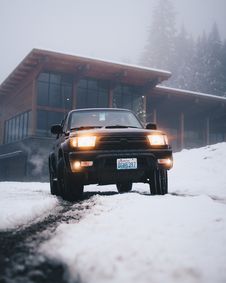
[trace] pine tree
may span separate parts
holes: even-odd
[[[182,89],[189,89],[193,81],[193,62],[194,46],[194,42],[192,37],[188,35],[188,34],[184,26],[183,25],[180,32],[175,39],[175,56],[174,58],[175,62],[174,73],[172,73],[172,77],[169,81],[170,86],[176,87]]]
[[[222,44],[219,33],[218,28],[216,23],[214,23],[212,30],[209,35],[207,45],[207,53],[208,51],[207,58],[207,71],[206,69],[207,74],[208,88],[208,93],[214,94],[217,95],[222,95],[221,88],[221,78],[220,80],[221,74],[221,68],[222,63],[221,59],[222,49]]]
[[[208,64],[208,60],[207,37],[205,32],[203,32],[202,36],[199,37],[195,45],[195,48],[193,56],[193,79],[190,88],[192,90],[200,92],[208,92],[207,68]]]
[[[172,77],[166,82],[163,84],[173,87],[201,92],[218,95],[226,95],[226,40],[224,44],[222,44],[218,30],[217,24],[215,23],[211,31],[207,36],[205,32],[195,42],[187,33],[185,27],[182,27],[181,31],[177,34],[175,27],[175,15],[174,8],[170,0],[159,0],[153,12],[151,25],[149,31],[148,41],[140,63],[145,66],[153,68],[165,69],[172,72]]]
[[[221,59],[222,65],[221,63],[220,76],[220,85],[222,96],[225,96],[226,98],[226,40],[225,40],[223,45],[222,46]]]
[[[217,95],[222,95],[223,93],[222,88],[223,90],[222,81],[223,81],[222,76],[222,45],[218,30],[216,23],[215,23],[209,35],[207,37],[205,33],[198,39],[196,46],[196,51],[194,57],[194,75],[193,84],[192,88],[197,91]]]
[[[175,50],[174,41],[176,33],[175,24],[175,15],[174,8],[172,4],[169,0],[160,0],[154,10],[152,18],[152,22],[151,26],[149,30],[149,36],[147,44],[141,60],[141,64],[150,67],[171,70],[173,67],[173,62],[174,62],[173,58],[175,54]]]

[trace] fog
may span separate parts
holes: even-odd
[[[27,0],[0,0],[0,32],[1,36],[0,53],[0,83],[8,76],[22,59],[30,52],[32,48],[38,48],[73,54],[100,58],[108,60],[119,61],[130,63],[138,63],[145,46],[148,35],[148,28],[151,24],[152,12],[157,0],[64,0],[47,0],[43,1]],[[215,21],[217,23],[222,38],[226,39],[226,18],[224,14],[226,10],[226,0],[170,0],[174,5],[177,17],[177,29],[183,24],[189,33],[196,37],[204,31],[208,32]]]

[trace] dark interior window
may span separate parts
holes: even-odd
[[[73,77],[70,75],[63,74],[47,73],[41,73],[38,78],[37,83],[37,101],[38,105],[43,106],[53,107],[54,108],[65,109],[69,110],[72,109],[72,95]]]
[[[29,119],[28,111],[26,112],[24,112],[16,116],[9,119],[10,120],[5,121],[4,138],[4,143],[8,143],[17,141],[21,140],[27,136],[28,134],[28,127],[29,123],[28,119]]]
[[[64,117],[64,113],[62,112],[55,112],[43,110],[38,110],[37,113],[37,134],[40,136],[51,136],[50,129],[50,127],[54,124],[60,124]]]
[[[105,81],[90,79],[86,78],[88,79],[83,79],[79,81],[78,85],[77,94],[77,108],[93,108],[97,107],[101,108],[108,107],[109,105],[109,96],[108,98],[109,90],[109,82]]]

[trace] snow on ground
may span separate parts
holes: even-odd
[[[175,166],[169,173],[169,194],[164,196],[150,196],[148,184],[134,184],[132,193],[117,195],[115,186],[87,186],[85,191],[108,191],[108,194],[97,194],[83,202],[83,206],[96,203],[79,222],[71,222],[59,225],[54,236],[40,247],[40,251],[52,260],[61,262],[65,268],[67,280],[74,283],[78,278],[87,283],[123,283],[176,282],[191,283],[226,282],[226,182],[225,178],[226,158],[226,142],[203,148],[187,150],[174,154]],[[39,220],[60,207],[61,203],[59,198],[49,195],[49,184],[35,183],[0,182],[0,230],[16,228]],[[67,214],[72,216],[76,211],[76,203]]]
[[[96,197],[97,204],[90,215],[89,215],[77,225],[73,223],[60,225],[54,238],[46,243],[41,249],[52,259],[60,261],[66,266],[69,277],[74,283],[78,277],[83,282],[97,283],[112,282],[122,283],[133,282],[206,282],[226,282],[226,249],[225,245],[226,237],[226,208],[224,204],[217,203],[205,196],[190,197],[186,198],[169,195],[162,197],[158,196],[152,197],[132,193],[127,195],[116,195],[109,197]]]
[[[164,196],[148,196],[148,186],[141,184],[135,184],[131,193],[120,195],[95,195],[92,199],[96,204],[89,213],[78,223],[61,224],[58,228],[54,237],[41,247],[41,251],[51,259],[62,263],[65,267],[68,280],[74,282],[80,278],[82,282],[93,283],[130,283],[137,282],[141,283],[158,282],[212,282],[226,282],[226,185],[225,177],[226,157],[226,143],[223,143],[199,149],[185,150],[174,155],[175,165],[169,175],[170,183],[169,194]],[[100,190],[100,187],[88,186],[87,191]],[[108,187],[104,186],[102,190],[112,190],[113,186]]]
[[[174,154],[174,168],[170,171],[169,178],[169,190],[170,192],[196,195],[201,194],[206,194],[214,197],[221,198],[226,200],[226,155],[226,143],[221,143],[209,146],[201,148],[189,150],[184,150],[178,153]]]
[[[16,228],[22,225],[27,224],[37,219],[37,218],[45,215],[55,208],[58,203],[57,199],[49,194],[49,184],[37,183],[6,182],[0,182],[0,230],[4,230],[9,229]]]

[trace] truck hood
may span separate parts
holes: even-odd
[[[70,133],[70,137],[78,136],[83,135],[88,135],[107,136],[141,136],[151,134],[164,134],[164,132],[157,130],[151,130],[139,128],[113,128],[115,129],[109,128],[93,128],[95,129],[79,130],[75,130],[71,132]]]

